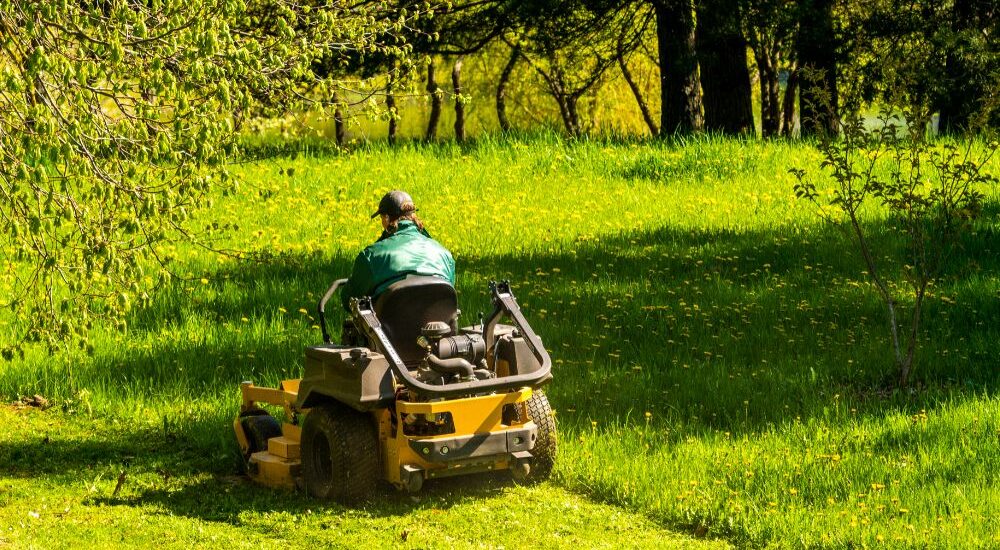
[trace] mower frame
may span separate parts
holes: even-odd
[[[237,440],[247,460],[250,477],[265,486],[290,488],[303,485],[302,474],[303,448],[301,418],[308,418],[311,408],[326,407],[331,415],[365,414],[376,427],[378,453],[370,458],[379,462],[378,477],[403,490],[418,491],[426,479],[493,470],[510,470],[518,479],[528,477],[539,437],[550,439],[540,446],[555,455],[554,416],[538,388],[551,380],[551,359],[520,310],[508,282],[489,282],[494,310],[481,326],[462,329],[481,334],[488,346],[485,361],[496,373],[498,361],[495,336],[501,319],[507,315],[515,326],[504,325],[504,334],[517,336],[537,363],[527,372],[434,386],[416,378],[396,352],[368,297],[354,298],[349,303],[355,324],[379,350],[331,344],[325,317],[325,304],[347,280],[338,278],[329,288],[318,303],[319,322],[325,344],[307,349],[306,378],[283,381],[278,388],[257,387],[250,382],[242,382],[240,414],[234,422]],[[407,422],[413,419],[448,419],[450,431],[428,435],[406,434]],[[285,411],[285,423],[261,417],[268,415],[258,404],[263,403],[280,407]],[[545,418],[533,419],[530,403],[544,403]],[[419,401],[404,399],[400,395],[420,395]],[[345,388],[345,376],[356,383]]]

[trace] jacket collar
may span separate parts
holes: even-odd
[[[410,220],[400,220],[397,225],[397,228],[395,232],[384,231],[377,241],[381,241],[394,236],[399,235],[419,233],[427,237],[430,237],[429,233],[425,230],[421,230],[416,224],[416,223]]]

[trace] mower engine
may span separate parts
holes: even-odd
[[[430,322],[422,328],[417,343],[426,350],[426,355],[417,373],[418,377],[428,383],[445,385],[450,382],[459,382],[490,378],[496,376],[487,368],[486,355],[487,346],[481,334],[470,333],[450,336],[452,329],[446,322]]]

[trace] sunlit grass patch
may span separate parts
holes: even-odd
[[[987,212],[953,257],[943,284],[931,290],[913,390],[894,390],[884,382],[892,377],[885,317],[847,240],[794,196],[788,167],[813,167],[818,156],[808,145],[705,139],[686,144],[564,140],[544,137],[509,142],[485,139],[468,146],[406,144],[394,149],[375,144],[349,154],[283,156],[235,167],[241,194],[218,198],[214,210],[199,213],[192,225],[239,225],[218,237],[217,245],[266,253],[269,259],[242,263],[182,244],[172,246],[178,278],[131,315],[126,333],[97,329],[94,356],[30,354],[25,360],[0,366],[0,389],[8,398],[39,392],[75,412],[62,447],[67,458],[78,445],[86,459],[45,470],[57,480],[38,490],[53,499],[68,486],[92,482],[100,469],[102,496],[111,491],[124,456],[153,455],[184,479],[175,503],[148,461],[137,476],[160,496],[139,503],[131,492],[113,506],[135,518],[175,512],[205,494],[227,495],[222,477],[238,472],[230,426],[240,380],[271,384],[300,374],[302,347],[319,341],[314,304],[330,280],[346,274],[357,251],[378,236],[377,223],[367,218],[382,193],[397,186],[411,192],[431,233],[456,254],[461,307],[469,323],[489,308],[486,281],[507,278],[555,362],[555,381],[547,390],[558,414],[563,442],[555,482],[587,497],[542,491],[540,507],[562,500],[586,507],[589,498],[616,503],[688,533],[721,537],[741,546],[951,545],[988,547],[996,541],[998,429],[996,343],[1000,337],[1000,241],[997,237],[998,189],[987,189]],[[301,540],[328,541],[310,500],[249,487],[237,490],[240,499],[209,509],[229,523],[195,518],[175,525],[225,537],[248,531],[247,544],[270,541],[284,521],[303,524]],[[17,435],[3,444],[19,464],[47,456],[35,435],[48,419],[24,427],[12,419]],[[492,514],[507,506],[475,492],[451,526],[462,526],[480,498]],[[348,515],[329,525],[351,533],[378,525],[398,526]],[[114,433],[91,427],[117,425],[147,446],[116,448]],[[6,507],[23,502],[27,484],[7,479]],[[574,523],[564,538],[568,545],[594,533]],[[865,219],[877,230],[886,221],[874,210]],[[411,517],[433,522],[435,514],[423,509]],[[338,328],[343,312],[332,311],[331,325]]]

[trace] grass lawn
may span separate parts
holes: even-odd
[[[806,144],[712,140],[666,145],[607,141],[571,142],[545,136],[504,141],[485,138],[469,146],[373,146],[345,155],[319,153],[273,158],[236,167],[241,189],[198,215],[191,225],[237,224],[217,245],[269,253],[263,261],[239,262],[181,243],[167,247],[178,276],[129,317],[127,331],[96,330],[94,357],[36,352],[0,367],[0,392],[8,401],[37,392],[57,402],[49,411],[0,408],[0,546],[104,544],[284,546],[299,542],[356,546],[612,546],[715,545],[801,547],[894,546],[1000,546],[1000,403],[996,357],[1000,328],[1000,189],[988,188],[985,215],[952,258],[948,276],[929,296],[913,389],[893,391],[887,320],[847,240],[793,195],[790,167],[814,168],[818,157]],[[511,279],[521,306],[553,356],[555,380],[547,390],[560,422],[560,457],[551,483],[521,489],[499,476],[429,484],[417,499],[389,491],[358,511],[246,485],[231,430],[240,380],[269,384],[300,375],[302,347],[320,340],[311,311],[330,280],[347,274],[355,253],[378,235],[369,214],[384,190],[402,186],[414,196],[430,232],[456,254],[461,306],[469,323],[489,308],[486,283],[491,279]],[[896,246],[879,211],[869,211],[865,219],[882,251]]]

